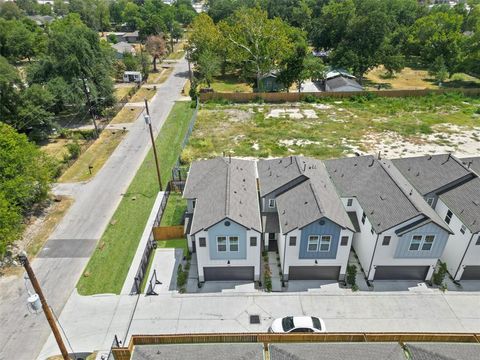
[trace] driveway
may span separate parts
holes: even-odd
[[[60,314],[89,258],[128,186],[150,147],[149,135],[140,116],[95,178],[81,187],[81,191],[74,192],[75,202],[52,234],[44,249],[33,262],[33,267],[43,287],[44,292],[55,313]],[[50,333],[44,314],[34,315],[28,312],[26,305],[27,295],[22,277],[0,278],[0,360],[30,360],[36,358]],[[165,83],[159,87],[156,95],[151,101],[150,106],[151,118],[155,133],[158,133],[173,105],[174,101],[178,98],[186,80],[188,67],[185,60],[180,60],[175,65],[175,70]]]

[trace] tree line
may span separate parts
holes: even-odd
[[[301,83],[305,77],[316,77],[322,68],[321,61],[312,59],[311,48],[323,51],[323,63],[350,70],[361,82],[368,71],[380,65],[384,66],[389,77],[409,64],[429,69],[441,81],[457,72],[465,72],[476,75],[480,75],[480,0],[473,0],[451,7],[447,5],[428,6],[415,0],[208,0],[208,14],[202,14],[192,22],[189,40],[189,51],[191,60],[196,63],[200,78],[208,83],[212,77],[229,69],[235,71],[245,80],[258,84],[260,78],[275,70],[287,88],[294,82]]]

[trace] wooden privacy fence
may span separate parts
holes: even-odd
[[[469,89],[460,88],[456,89],[434,89],[412,90],[379,90],[369,91],[347,92],[326,92],[304,93],[292,92],[288,93],[284,92],[264,93],[200,93],[200,101],[203,102],[211,100],[226,100],[234,102],[249,102],[256,101],[260,99],[266,102],[297,102],[309,97],[324,98],[346,98],[354,96],[366,96],[370,94],[380,97],[416,97],[425,96],[431,94],[461,93],[467,96],[475,96],[480,95],[480,88],[471,88]]]
[[[134,347],[138,345],[184,344],[225,343],[263,343],[265,348],[270,343],[301,342],[397,342],[401,343],[408,342],[445,342],[468,343],[480,343],[480,334],[468,333],[322,333],[318,334],[304,333],[275,334],[267,333],[228,333],[224,334],[190,334],[168,335],[133,335],[130,340],[128,347],[118,348],[112,348],[112,353],[115,360],[130,360]]]
[[[158,241],[159,240],[164,240],[182,238],[184,237],[184,229],[183,225],[178,225],[180,226],[167,226],[153,227],[153,231],[154,239]]]

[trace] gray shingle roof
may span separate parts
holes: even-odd
[[[303,174],[309,179],[277,196],[276,201],[280,224],[283,232],[286,233],[296,228],[301,228],[323,217],[327,218],[344,228],[348,228],[354,231],[354,228],[332,183],[324,164],[320,160],[302,157],[295,157],[298,163],[302,165]]]
[[[464,158],[460,159],[465,166],[470,166],[470,169],[474,171],[479,177],[480,175],[480,157],[472,157],[468,158]]]
[[[470,175],[470,172],[454,157],[447,154],[423,156],[397,159],[392,160],[393,163],[414,187],[423,195],[433,192],[445,186],[466,176]]]
[[[263,345],[258,343],[227,343],[223,344],[189,344],[167,345],[141,345],[135,346],[132,356],[132,360],[151,360],[155,359],[162,360],[195,360],[199,359],[218,360],[230,359],[235,360],[246,359],[259,360],[263,360]]]
[[[406,358],[401,347],[396,343],[284,343],[280,344],[269,344],[270,360],[405,360]]]
[[[460,343],[407,343],[407,348],[412,356],[412,360],[471,360],[480,358],[480,344]]]
[[[389,164],[386,160],[382,163],[371,156],[356,157],[325,161],[326,167],[338,191],[342,197],[356,197],[377,234],[422,214],[429,217],[441,227],[448,228],[435,213],[425,208],[426,202],[419,198],[419,194],[411,189],[407,190],[406,185],[402,186],[396,183],[391,176],[395,176],[399,182],[399,172],[394,173],[395,167],[388,168]]]
[[[190,199],[196,199],[196,203],[190,233],[193,234],[201,230],[206,229],[226,218],[230,219],[243,226],[261,231],[261,223],[256,181],[255,162],[247,160],[217,158],[209,160],[196,161],[192,165],[188,175],[183,197]]]
[[[355,80],[350,78],[346,78],[342,76],[339,76],[326,80],[326,83],[330,89],[334,90],[342,87],[347,86],[353,87],[359,90],[363,90],[363,87]]]
[[[114,49],[119,53],[130,53],[134,49],[132,45],[126,42],[119,42],[117,43],[112,45],[113,50]]]
[[[298,156],[292,156],[287,158],[270,159],[266,160],[259,160],[257,163],[258,174],[259,178],[260,194],[261,197],[267,195],[294,180],[300,177],[307,179],[303,174],[303,163],[302,165]]]
[[[462,222],[473,233],[480,232],[480,179],[477,177],[440,195],[439,197],[447,206]]]

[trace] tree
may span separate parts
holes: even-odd
[[[444,57],[440,56],[436,58],[434,62],[431,66],[429,72],[430,75],[434,76],[436,81],[440,84],[448,77],[448,73],[447,66],[446,68]]]
[[[11,1],[6,1],[0,4],[0,17],[4,17],[3,18],[8,20],[15,19],[21,19],[24,15],[21,9],[19,8],[15,2]]]
[[[147,39],[145,46],[148,53],[152,56],[153,60],[153,71],[157,73],[157,60],[163,57],[167,52],[166,44],[165,40],[163,36],[149,36]]]
[[[20,90],[23,86],[16,68],[9,64],[7,60],[4,57],[0,56],[0,118],[3,122],[16,116],[18,103],[18,98]]]
[[[291,40],[291,36],[296,31],[279,18],[269,19],[266,12],[257,8],[251,9],[243,9],[235,12],[229,22],[222,21],[220,27],[226,40],[230,57],[235,64],[240,67],[245,75],[255,78],[257,89],[261,91],[261,78],[271,71],[276,70],[279,65],[293,54],[294,50],[294,45]]]
[[[213,21],[211,17],[204,13],[202,13],[197,17],[195,18],[190,27],[188,34],[187,50],[191,61],[197,62],[201,54],[206,51],[216,52],[220,50],[223,35]]]
[[[312,11],[308,4],[306,0],[266,0],[266,9],[270,18],[278,17],[285,21],[290,25],[304,30],[307,30],[310,26]]]
[[[200,76],[200,80],[206,82],[208,87],[210,88],[213,77],[217,75],[220,71],[221,60],[218,55],[211,51],[207,50],[202,53],[199,58],[197,64],[197,70]]]
[[[13,20],[9,22],[9,28],[5,36],[5,43],[2,52],[12,60],[17,61],[26,58],[30,61],[32,57],[36,54],[36,44],[37,38],[36,34],[28,29],[25,24],[19,21]]]
[[[22,223],[22,218],[19,209],[8,202],[6,194],[0,191],[0,222],[3,226],[0,226],[0,258],[2,258],[6,251],[8,245],[14,242],[19,237]]]
[[[138,58],[134,55],[130,53],[124,53],[123,56],[123,62],[127,71],[138,71],[140,68],[140,64]]]
[[[122,18],[125,23],[126,23],[130,30],[134,30],[140,27],[141,27],[142,21],[141,17],[140,16],[140,9],[138,5],[132,2],[128,2],[125,6],[125,7],[122,13]]]

